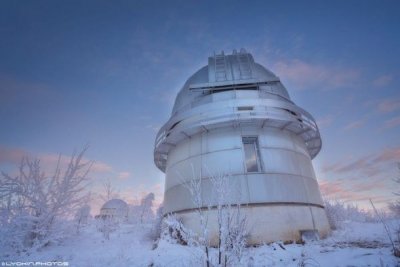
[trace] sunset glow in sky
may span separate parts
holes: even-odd
[[[164,176],[153,163],[154,140],[158,129],[169,117],[176,94],[189,76],[207,63],[207,58],[215,52],[244,48],[253,54],[255,61],[263,65],[280,77],[294,102],[312,114],[319,125],[323,142],[322,150],[313,162],[322,192],[327,198],[338,198],[367,207],[369,197],[381,208],[395,199],[393,192],[400,191],[400,185],[392,181],[399,174],[396,162],[400,162],[400,91],[399,87],[400,63],[399,1],[154,1],[25,1],[1,0],[0,6],[0,170],[13,173],[23,154],[41,158],[45,167],[51,168],[60,153],[67,156],[89,144],[86,159],[95,161],[91,175],[93,192],[98,193],[104,180],[110,179],[122,198],[132,203],[149,191],[156,193],[158,202],[162,201]]]

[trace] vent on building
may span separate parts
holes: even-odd
[[[236,108],[238,109],[236,110],[241,111],[250,111],[254,109],[254,107],[252,106],[241,106]]]

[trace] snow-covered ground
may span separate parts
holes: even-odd
[[[52,245],[38,251],[32,252],[28,255],[7,256],[0,252],[0,258],[3,263],[19,261],[17,262],[40,261],[44,262],[55,261],[68,262],[70,266],[94,267],[111,266],[201,266],[201,258],[202,252],[200,248],[183,246],[164,239],[155,244],[148,236],[152,225],[129,224],[121,225],[119,229],[110,235],[110,240],[105,240],[102,234],[96,229],[95,225],[91,224],[82,229],[80,235],[72,234],[59,245]],[[382,224],[372,223],[344,222],[341,230],[334,231],[331,236],[326,239],[316,242],[312,242],[304,245],[275,243],[246,249],[243,259],[243,266],[400,266],[400,260],[392,256],[391,247]],[[212,250],[212,254],[216,255],[216,250]]]

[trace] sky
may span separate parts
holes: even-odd
[[[13,173],[24,155],[40,158],[44,167],[51,171],[60,153],[66,158],[89,144],[85,159],[93,161],[91,191],[100,195],[104,181],[110,180],[119,196],[130,203],[137,202],[145,193],[154,192],[159,203],[163,199],[164,175],[153,163],[154,140],[158,130],[169,118],[176,94],[190,75],[207,64],[208,57],[223,50],[229,54],[234,49],[244,48],[253,55],[256,61],[272,71],[280,78],[295,103],[312,114],[319,125],[323,142],[322,150],[313,161],[322,194],[329,199],[338,199],[367,208],[370,197],[379,208],[385,208],[387,203],[396,199],[394,192],[400,191],[400,185],[392,180],[400,175],[397,165],[400,160],[400,91],[398,87],[400,70],[399,1],[136,1],[51,1],[35,0],[17,1],[1,0],[0,6],[0,170]]]

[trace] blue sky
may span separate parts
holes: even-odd
[[[144,1],[12,1],[2,0],[0,6],[0,169],[11,172],[24,154],[43,158],[43,163],[50,166],[58,154],[68,155],[87,144],[91,146],[85,157],[96,162],[93,172],[93,189],[98,191],[104,180],[110,178],[122,197],[132,201],[146,192],[153,191],[162,199],[164,176],[153,164],[153,146],[157,130],[169,117],[176,94],[187,78],[201,67],[207,64],[207,57],[222,50],[229,54],[233,49],[244,48],[253,54],[255,60],[268,68],[281,78],[293,100],[313,115],[319,124],[323,140],[323,147],[314,164],[323,193],[328,197],[354,201],[365,207],[367,198],[373,198],[380,207],[394,198],[392,192],[400,187],[391,180],[397,175],[396,162],[400,161],[400,91],[398,87],[400,68],[399,1]]]

